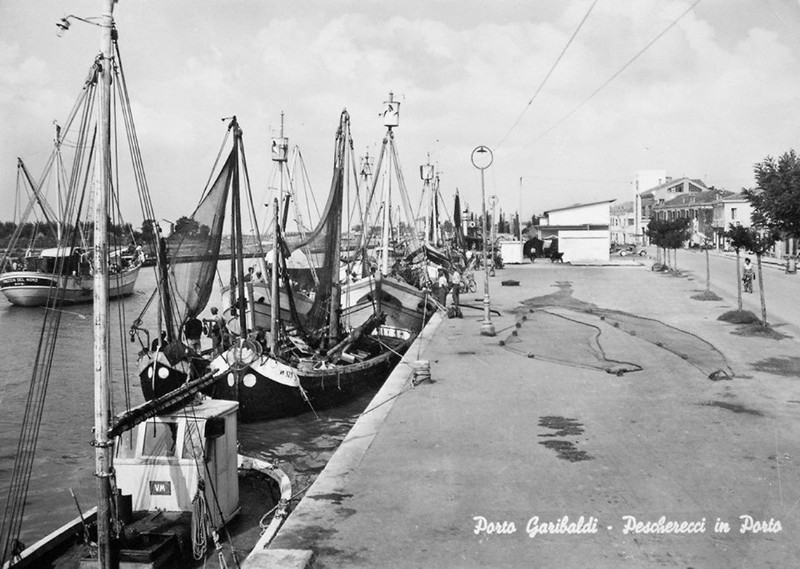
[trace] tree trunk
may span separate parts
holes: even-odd
[[[757,263],[758,273],[760,300],[761,305],[762,321],[762,327],[766,327],[768,325],[767,320],[767,316],[765,300],[762,266],[761,257],[763,257],[759,254],[755,257],[757,257]]]
[[[742,298],[742,282],[740,264],[740,252],[738,248],[736,251],[736,271],[737,291],[738,309],[740,313],[743,309]]]
[[[710,294],[710,286],[711,282],[710,277],[710,269],[709,252],[707,248],[705,249],[706,271],[706,292]]]

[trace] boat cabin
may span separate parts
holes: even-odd
[[[237,466],[237,402],[206,399],[200,403],[190,404],[176,411],[159,415],[126,432],[117,439],[114,459],[117,485],[123,495],[132,495],[132,511],[192,512],[199,481],[204,481],[207,502],[214,523],[218,528],[224,523],[220,518],[220,510],[226,523],[239,512],[239,492]]]

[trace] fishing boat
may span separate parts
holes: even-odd
[[[111,405],[112,366],[110,343],[108,237],[109,186],[112,178],[110,111],[111,67],[122,67],[113,14],[115,0],[104,0],[102,16],[93,20],[102,30],[102,49],[96,61],[100,89],[98,98],[99,140],[93,193],[95,238],[93,264],[94,411],[93,446],[95,450],[96,507],[80,513],[76,519],[27,548],[19,541],[46,391],[64,296],[57,293],[49,295],[40,344],[33,368],[32,381],[6,508],[0,533],[0,568],[32,567],[114,567],[141,568],[205,566],[211,548],[220,567],[237,566],[249,550],[265,547],[287,514],[291,488],[287,477],[268,463],[237,455],[237,402],[198,398],[198,391],[217,378],[211,372],[163,396],[115,415]],[[260,536],[259,521],[272,510],[276,513],[266,533]],[[234,543],[223,537],[232,535],[250,539]]]
[[[337,132],[331,189],[320,222],[305,239],[290,242],[283,237],[278,218],[277,198],[273,203],[274,220],[273,245],[275,264],[271,273],[272,297],[276,299],[280,277],[291,302],[293,291],[285,260],[295,250],[306,247],[324,251],[325,261],[317,272],[318,281],[312,296],[314,304],[302,321],[293,309],[292,319],[282,319],[277,307],[273,307],[271,333],[265,334],[248,326],[245,310],[238,311],[239,329],[250,331],[234,338],[231,347],[218,355],[211,363],[212,369],[225,370],[207,392],[211,397],[239,401],[239,419],[249,421],[279,418],[338,405],[381,383],[400,359],[415,337],[413,331],[387,326],[379,301],[372,304],[372,312],[362,325],[348,329],[343,326],[340,313],[342,294],[340,278],[341,231],[344,187],[349,150],[351,146],[349,114],[343,110]],[[239,298],[247,298],[240,264],[237,277]]]
[[[12,304],[20,306],[44,306],[54,291],[58,291],[64,303],[73,304],[91,302],[93,298],[93,260],[91,254],[91,226],[86,222],[89,212],[81,206],[88,202],[86,198],[96,138],[87,136],[94,128],[91,114],[81,113],[78,121],[75,115],[90,104],[97,88],[98,70],[92,65],[91,73],[63,127],[57,126],[54,147],[44,172],[38,181],[34,180],[22,159],[18,159],[18,184],[25,185],[30,201],[0,261],[0,290]],[[136,245],[131,235],[123,235],[125,224],[120,224],[112,233],[115,238],[109,249],[109,265],[112,269],[109,280],[109,294],[111,299],[129,295],[133,292],[144,257],[141,246]],[[45,222],[37,225],[28,237],[33,242],[37,234],[47,240],[47,232],[56,246],[42,249],[37,252],[30,246],[22,246],[23,230],[32,218],[37,217],[37,210]],[[61,148],[66,136],[72,132],[77,131],[78,142],[76,147],[88,146],[87,150],[74,153],[70,176],[67,176]],[[55,185],[59,205],[57,213],[50,205],[41,188],[49,182]]]
[[[280,210],[279,218],[283,233],[292,233],[302,240],[310,231],[303,218],[319,217],[319,211],[311,212],[313,195],[303,157],[298,146],[293,147],[290,164],[289,140],[284,127],[284,113],[281,113],[280,127],[271,140],[270,151],[273,169],[268,186],[271,194],[264,203],[268,204],[277,198]],[[321,251],[312,251],[308,246],[295,250],[287,261],[288,270],[294,284],[291,300],[280,282],[278,293],[281,320],[291,320],[293,311],[301,320],[305,319],[313,304],[313,300],[301,290],[301,282],[313,286],[317,279],[316,273],[322,260]],[[270,250],[264,255],[247,261],[253,271],[245,273],[247,301],[243,303],[247,322],[251,322],[250,328],[271,331],[272,297],[271,283],[262,275],[269,275],[274,261],[274,253]],[[239,320],[236,316],[236,286],[231,283],[224,283],[221,290],[223,310],[228,329],[234,334],[240,335]],[[262,219],[259,225],[265,229],[265,234],[270,235],[275,229],[271,219]],[[304,189],[306,212],[301,211],[299,195]],[[243,197],[252,204],[252,196],[246,186]],[[294,226],[289,229],[290,211]]]
[[[377,302],[386,314],[386,324],[408,330],[415,334],[420,332],[438,307],[429,292],[427,267],[425,263],[411,262],[401,257],[392,245],[405,241],[403,248],[416,251],[422,246],[417,235],[410,201],[398,155],[394,131],[399,126],[400,104],[390,92],[388,100],[384,102],[383,121],[387,129],[377,159],[374,176],[371,170],[369,159],[365,159],[361,174],[367,196],[364,208],[363,230],[355,256],[347,260],[352,265],[360,266],[360,274],[344,283],[342,289],[342,315],[353,327],[364,323]],[[406,227],[412,229],[402,236],[395,233],[391,216],[392,208],[392,184],[394,180],[406,218]],[[376,221],[377,213],[381,216],[381,236],[379,245],[374,248],[369,241],[372,232],[365,230]],[[376,199],[378,184],[381,180],[384,184],[380,199]],[[374,249],[379,258],[368,261],[368,251]],[[375,202],[380,202],[380,208],[375,207]]]

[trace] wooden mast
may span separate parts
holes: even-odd
[[[280,298],[278,278],[279,254],[278,250],[279,246],[278,236],[279,210],[279,202],[278,198],[274,198],[273,205],[273,244],[272,264],[270,273],[271,295],[271,325],[270,344],[269,346],[272,357],[276,357],[277,353],[279,325]]]
[[[94,397],[95,403],[94,440],[96,464],[95,474],[98,498],[97,514],[98,550],[99,568],[112,568],[111,541],[110,489],[109,478],[112,473],[111,461],[112,449],[108,434],[110,423],[110,401],[109,392],[110,380],[108,322],[108,278],[107,207],[111,181],[111,100],[113,11],[115,0],[103,0],[103,12],[100,18],[101,34],[101,55],[98,63],[100,67],[99,79],[100,103],[98,107],[98,122],[100,126],[100,140],[93,187],[94,201],[94,287]]]

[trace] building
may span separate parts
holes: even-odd
[[[617,204],[610,205],[610,242],[620,244],[634,244],[638,243],[636,228],[635,224],[636,218],[633,200]]]
[[[545,212],[544,216],[540,220],[538,228],[539,238],[546,241],[557,237],[559,252],[563,253],[563,260],[570,262],[603,262],[609,260],[610,237],[610,204],[617,200],[606,200],[585,204],[578,204]]]
[[[634,234],[636,237],[635,243],[642,244],[645,242],[644,229],[647,223],[642,223],[641,215],[640,196],[642,192],[661,185],[667,180],[666,170],[640,170],[635,173],[633,183],[634,193],[633,197],[634,201]]]
[[[638,199],[639,206],[637,209],[639,220],[639,224],[637,234],[642,235],[643,243],[647,243],[644,233],[649,222],[653,215],[653,210],[655,206],[661,205],[681,195],[688,195],[692,193],[698,193],[709,190],[702,181],[685,177],[674,180],[667,176],[665,182],[657,186],[650,188],[639,194]]]
[[[722,190],[710,189],[699,191],[694,190],[683,192],[676,192],[680,194],[667,201],[654,204],[650,212],[650,219],[672,220],[684,218],[690,220],[691,236],[688,245],[714,244],[716,246],[720,244],[721,236],[727,226],[726,207],[725,199],[736,195],[732,192]],[[732,210],[736,214],[737,208],[729,204],[739,202],[729,202],[727,211],[729,215]]]

